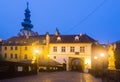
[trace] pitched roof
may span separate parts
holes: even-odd
[[[61,35],[57,36],[52,34],[49,35],[50,39],[50,43],[89,43],[96,42],[96,40],[95,40],[86,34],[78,35]],[[46,35],[38,35],[36,36],[28,36],[30,37],[22,36],[14,36],[10,38],[5,41],[4,41],[2,45],[10,45],[8,46],[12,45],[10,46],[17,45],[33,45],[31,44],[37,41],[39,44],[46,44]],[[74,38],[77,37],[77,39]]]
[[[95,40],[86,34],[82,34],[84,35],[79,36],[81,35],[65,35],[55,36],[50,36],[51,38],[50,39],[50,43],[89,43],[97,41]],[[57,40],[58,36],[61,40]],[[76,36],[79,38],[77,39],[75,39]]]
[[[33,45],[31,44],[37,41],[40,43],[44,44],[45,37],[41,36],[28,36],[30,37],[22,36],[17,37],[19,36],[14,36],[10,38],[3,42],[2,45],[13,45],[11,46],[16,45]]]

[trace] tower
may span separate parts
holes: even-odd
[[[27,8],[25,10],[25,14],[24,12],[25,18],[24,20],[21,24],[23,28],[20,30],[20,35],[25,36],[33,36],[35,33],[31,30],[33,27],[32,23],[31,25],[30,15],[31,17],[29,7],[29,3],[27,1]]]
[[[58,36],[60,35],[60,33],[58,29],[56,27],[55,35]]]

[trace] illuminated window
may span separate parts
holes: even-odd
[[[16,53],[15,55],[15,59],[19,58],[18,57]]]
[[[65,52],[66,50],[65,46],[64,48],[63,46],[61,49],[61,52]]]
[[[13,47],[11,45],[10,50],[13,50]]]
[[[16,45],[15,50],[18,50],[18,47]]]
[[[7,50],[7,47],[5,45],[4,50]]]
[[[85,47],[80,47],[80,53],[84,53],[85,51]]]
[[[53,48],[53,52],[57,52],[57,47],[55,45]]]
[[[13,54],[10,54],[10,57],[13,58]]]
[[[28,57],[26,53],[24,56],[24,59],[27,59]]]
[[[75,47],[70,47],[70,52],[74,52],[75,51]]]

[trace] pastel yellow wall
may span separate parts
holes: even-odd
[[[39,56],[42,60],[50,58],[60,63],[63,63],[64,61],[64,59],[68,62],[69,57],[83,58],[86,65],[87,63],[85,62],[89,62],[89,66],[87,67],[91,68],[91,62],[88,61],[91,61],[91,45],[93,44],[89,43],[70,43],[72,44],[68,43],[64,43],[60,44],[55,44],[39,45],[35,45],[21,46],[17,46],[18,48],[19,49],[15,50],[15,46],[12,46],[13,48],[13,50],[10,49],[11,46],[7,46],[6,45],[7,49],[8,50],[4,50],[5,46],[3,46],[2,47],[2,55],[4,59],[4,54],[6,53],[7,54],[7,58],[5,58],[7,61],[14,61],[16,62],[22,60],[20,61],[25,60],[30,60],[34,59],[32,58],[37,56],[36,55],[38,55],[38,58]],[[80,53],[76,55],[75,55],[75,52],[77,52],[80,52],[80,47],[82,47],[80,46],[85,47],[85,51],[84,53]],[[17,59],[13,58],[15,57],[11,58],[10,57],[11,52],[13,55],[16,54],[18,55],[18,58]],[[62,46],[66,47],[66,51],[65,52],[61,52],[61,48]],[[75,47],[75,50],[76,51],[74,52],[70,52],[70,47]],[[57,52],[53,52],[53,47],[56,46],[57,48]],[[39,53],[37,54],[34,52],[35,49],[38,49],[39,51]],[[27,59],[24,59],[24,55],[27,54]],[[54,59],[54,57],[55,56],[58,58]],[[25,50],[25,47],[27,47],[27,50]],[[50,57],[47,56],[50,55]]]
[[[12,47],[10,46],[2,46],[2,55],[3,59],[4,57],[5,52],[7,54],[7,58],[4,58],[9,61],[14,61],[27,60],[25,59],[24,58],[25,53],[27,56],[28,61],[29,60],[32,59],[33,51],[32,50],[32,46],[17,46],[17,48],[19,49],[15,50],[15,46],[11,46],[13,47],[13,50],[9,49]],[[10,57],[10,54],[13,54],[13,58]],[[18,58],[15,58],[15,55],[16,53]],[[7,47],[7,50],[3,49],[6,47]],[[27,47],[27,50],[25,50],[25,47]]]
[[[70,55],[74,55],[76,51],[77,52],[80,52],[80,46],[86,47],[85,48],[85,52],[83,53],[79,53],[79,55],[80,55],[86,56],[85,55],[89,56],[87,55],[91,56],[91,44],[84,43],[80,44],[81,43],[76,44],[78,43],[74,44],[76,43],[70,44],[66,44],[68,43],[64,44],[50,44],[50,49],[49,54],[58,54],[65,55],[63,54],[67,55],[66,54]],[[66,52],[61,52],[61,48],[62,46],[66,47]],[[71,46],[75,47],[75,52],[71,53],[73,52],[70,52],[70,47],[73,47]],[[57,52],[53,52],[53,47],[56,46],[58,51]]]
[[[92,44],[90,43],[71,43],[73,44],[68,43],[62,44],[64,43],[60,44],[52,44],[48,45],[50,46],[50,52],[49,50],[50,58],[56,61],[57,62],[61,63],[61,65],[64,61],[65,59],[67,63],[69,60],[68,61],[69,57],[77,58],[81,58],[84,59],[84,63],[85,67],[90,68],[91,68],[91,59],[92,51],[91,53],[92,49],[91,51]],[[85,47],[85,52],[83,53],[80,52],[80,46],[81,47]],[[64,47],[62,46],[66,47],[66,51],[65,52],[61,52],[61,47]],[[70,47],[75,47],[75,52],[72,52],[70,52]],[[53,48],[54,46],[57,47],[57,52],[53,52]],[[78,52],[80,53],[76,55],[75,53],[76,52]],[[56,57],[55,59],[53,58]]]

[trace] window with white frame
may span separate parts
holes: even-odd
[[[80,53],[84,53],[85,51],[85,47],[81,46],[80,49]]]
[[[61,47],[61,52],[66,52],[66,48],[65,47]]]
[[[70,47],[70,52],[75,52],[75,47]]]
[[[57,52],[57,47],[55,45],[53,48],[53,52]]]

